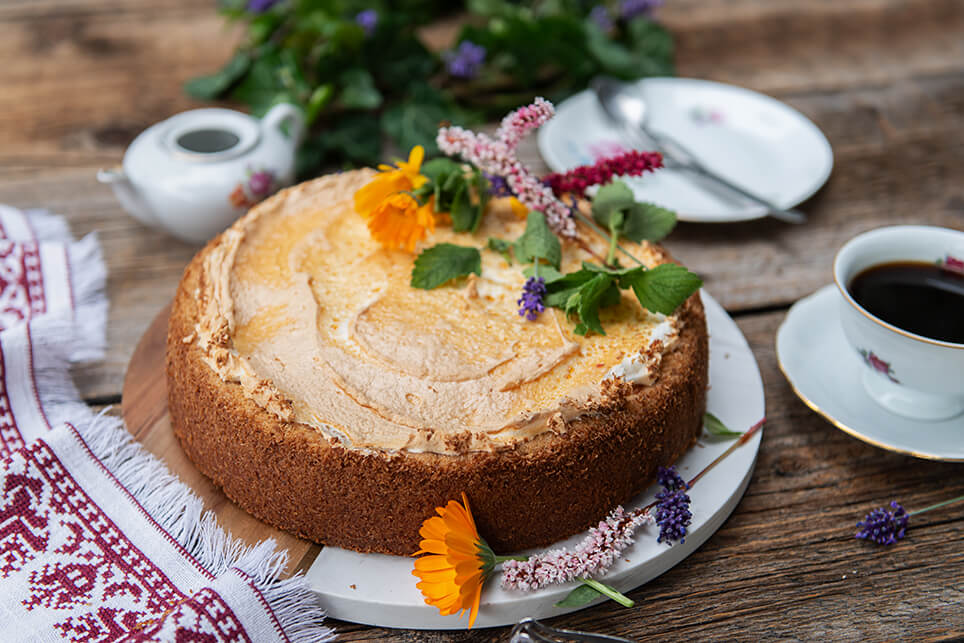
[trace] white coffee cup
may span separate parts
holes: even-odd
[[[942,341],[911,333],[879,319],[860,306],[851,295],[848,288],[853,279],[864,270],[873,266],[896,262],[922,262],[957,268],[964,266],[964,232],[938,227],[904,225],[876,229],[857,236],[846,243],[837,253],[834,264],[834,279],[841,295],[840,315],[845,337],[868,368],[863,370],[862,382],[869,396],[886,409],[902,416],[923,420],[944,420],[964,412],[964,344]]]

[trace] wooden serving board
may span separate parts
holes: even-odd
[[[171,307],[169,303],[155,318],[136,346],[129,363],[124,381],[121,404],[123,417],[129,430],[138,442],[159,459],[203,500],[205,508],[214,511],[220,525],[233,535],[251,545],[268,538],[276,539],[279,547],[288,550],[290,556],[286,574],[308,569],[320,550],[320,546],[267,525],[244,511],[224,495],[220,488],[198,470],[184,452],[172,429],[168,412],[165,367],[165,350],[168,319]]]

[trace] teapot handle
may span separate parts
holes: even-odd
[[[267,132],[281,133],[280,127],[284,123],[288,123],[288,138],[296,145],[300,143],[305,132],[305,121],[304,116],[300,108],[290,103],[280,103],[271,108],[264,116],[261,123],[262,131]]]

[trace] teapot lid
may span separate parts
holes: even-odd
[[[218,108],[209,108],[188,111],[169,118],[164,124],[164,130],[160,136],[163,147],[171,154],[183,161],[194,162],[214,162],[227,160],[244,154],[257,143],[260,137],[260,129],[251,117],[236,111]]]

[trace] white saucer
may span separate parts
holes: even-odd
[[[373,554],[362,554],[332,547],[324,547],[306,575],[331,618],[379,626],[422,629],[465,629],[468,617],[440,616],[437,609],[426,604],[415,586],[412,558]],[[721,526],[740,500],[751,477],[762,431],[707,473],[691,490],[693,519],[684,543],[670,546],[656,542],[657,527],[642,527],[637,533],[636,543],[627,549],[603,579],[625,593],[667,571],[697,549]],[[710,383],[707,408],[735,430],[746,430],[764,416],[764,391],[757,364],[739,328],[714,299],[702,292],[710,336]],[[483,591],[475,628],[510,625],[527,616],[539,618],[556,616],[582,608],[554,608],[577,584],[555,585],[533,592],[507,592],[500,588],[500,573],[490,578]],[[730,439],[705,438],[676,463],[684,478],[691,478],[733,443]],[[653,485],[627,506],[638,507],[650,503],[659,487]],[[586,535],[582,533],[556,544],[570,549]]]
[[[964,462],[964,415],[941,421],[919,421],[893,414],[873,401],[866,392],[861,381],[864,366],[859,357],[846,340],[840,323],[838,305],[839,292],[833,283],[792,305],[777,334],[776,348],[779,365],[794,391],[804,403],[841,430],[861,440],[883,449],[926,459]]]
[[[645,78],[635,83],[648,103],[648,124],[655,130],[672,136],[694,152],[709,168],[782,207],[791,208],[814,194],[829,177],[833,164],[832,148],[823,133],[802,114],[774,98],[739,87],[704,80],[677,78]],[[591,90],[585,90],[558,105],[556,116],[541,128],[538,135],[539,150],[552,171],[564,171],[629,149],[625,135],[608,123]],[[686,171],[666,168],[630,181],[638,199],[653,202],[676,211],[681,221],[726,222],[754,219],[766,215],[763,207],[722,192]]]

